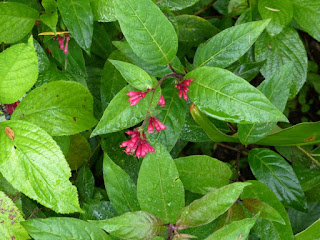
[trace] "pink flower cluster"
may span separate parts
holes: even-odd
[[[68,52],[68,45],[70,40],[70,36],[68,35],[65,36],[65,34],[62,38],[59,34],[58,36],[58,40],[60,47],[61,50],[63,50],[63,53],[67,54]],[[53,37],[53,40],[57,39],[55,38],[57,37]]]
[[[17,106],[18,106],[19,102],[19,101],[16,102],[11,104],[7,104],[6,107],[5,111],[4,112],[8,114],[12,115],[12,114]]]
[[[195,79],[186,79],[188,80],[183,80],[183,81],[175,85],[175,88],[179,89],[179,98],[181,98],[183,96],[186,101],[188,100],[187,92],[189,91],[188,86],[190,86],[191,82]]]
[[[139,158],[141,157],[145,157],[148,152],[155,152],[154,148],[150,145],[146,139],[144,132],[141,132],[137,129],[133,131],[128,131],[125,133],[131,136],[131,139],[127,141],[125,141],[119,146],[121,147],[125,147],[127,148],[123,151],[129,155],[133,155],[135,152],[135,156]]]
[[[128,101],[129,101],[131,106],[135,106],[134,105],[138,104],[139,101],[145,97],[150,90],[148,88],[145,92],[139,91],[131,91],[126,94],[130,97]]]
[[[148,129],[148,133],[152,133],[154,132],[153,128],[157,129],[155,130],[159,132],[162,130],[166,130],[166,126],[162,123],[160,122],[158,118],[154,117],[150,117],[149,120]]]

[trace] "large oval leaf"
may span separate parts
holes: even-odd
[[[31,122],[38,125],[45,130],[51,135],[54,136],[69,135],[78,133],[93,127],[97,122],[93,114],[93,98],[88,89],[77,83],[64,81],[54,81],[37,88],[28,94],[18,106],[12,117],[13,120],[22,120]]]
[[[194,60],[194,66],[197,67],[207,66],[224,68],[232,64],[248,51],[251,46],[252,46],[259,36],[267,26],[270,20],[264,20],[262,21],[257,21],[255,22],[242,24],[225,30],[211,38],[204,46],[200,46],[197,50]]]
[[[250,167],[253,173],[258,180],[266,184],[277,196],[285,205],[292,207],[298,210],[303,211],[307,209],[306,199],[302,189],[300,185],[299,181],[292,168],[282,157],[271,150],[261,148],[257,148],[250,151],[249,156],[249,161]]]
[[[28,44],[18,44],[11,47],[0,53],[0,102],[5,103],[12,103],[18,100],[33,86],[37,79],[38,75],[38,62],[37,55],[32,42],[32,36]]]
[[[54,140],[42,129],[31,123],[24,121],[13,121],[11,120],[0,123],[0,170],[4,177],[17,189],[32,199],[36,200],[43,205],[60,213],[69,213],[81,211],[80,210],[76,188],[70,183],[71,171],[60,149]]]
[[[82,49],[83,48],[89,55],[92,41],[93,29],[93,15],[90,4],[90,0],[58,0],[58,7],[64,23],[72,35],[72,36],[76,41]]]
[[[75,239],[98,240],[111,240],[106,233],[93,224],[77,219],[73,218],[69,218],[55,217],[57,218],[37,219],[31,219],[26,221],[22,223],[23,226],[30,234],[35,240],[46,240]]]
[[[137,189],[138,199],[142,210],[149,212],[162,219],[166,223],[173,223],[175,222],[180,211],[184,205],[184,189],[174,162],[167,150],[160,144],[156,143],[152,144],[155,149],[155,153],[149,153],[144,159],[141,166],[138,179]]]
[[[121,29],[134,52],[142,59],[153,64],[168,64],[173,60],[177,52],[178,42],[177,36],[172,25],[157,6],[151,0],[114,0],[116,16],[120,24]]]
[[[12,2],[0,2],[0,42],[11,43],[17,42],[27,35],[33,28],[36,21],[39,16],[39,12],[34,9],[27,6],[23,4]]]
[[[245,80],[224,69],[207,67],[203,67],[194,70],[187,74],[185,78],[193,78],[194,80],[191,84],[189,93],[188,94],[192,102],[202,111],[212,117],[225,121],[240,123],[255,123],[268,122],[287,121],[286,117],[258,90],[251,85]]]

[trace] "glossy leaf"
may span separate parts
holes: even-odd
[[[270,101],[271,103],[279,109],[279,111],[283,112],[285,108],[289,96],[289,92],[292,79],[293,65],[291,62],[279,68],[270,78],[269,78],[264,81],[258,88]],[[254,143],[261,139],[271,132],[276,124],[277,123],[261,123],[263,124],[242,125],[238,125],[238,135],[241,142],[246,145]]]
[[[227,225],[220,229],[219,229],[212,234],[204,240],[212,240],[219,239],[223,240],[232,239],[244,240],[247,239],[251,229],[255,223],[258,217],[258,214],[256,217],[252,218],[247,218],[243,220],[237,221],[232,222],[231,224]]]
[[[166,1],[166,6],[168,6],[170,10],[180,10],[191,6],[200,1],[198,0],[166,0],[165,3]]]
[[[320,23],[319,17],[320,9],[320,2],[316,0],[292,0],[293,7],[294,13],[294,18],[302,29],[308,33],[314,38],[318,41],[320,41],[320,27],[319,29]]]
[[[76,181],[76,185],[78,189],[79,193],[83,198],[87,203],[92,197],[93,197],[95,184],[95,180],[93,175],[89,167],[87,166],[83,166],[78,173],[77,179]]]
[[[307,56],[306,51],[300,38],[297,32],[293,29],[289,27],[285,27],[281,33],[276,36],[272,37],[266,33],[262,34],[256,44],[255,51],[256,60],[261,61],[266,60],[265,64],[261,70],[262,75],[266,78],[268,78],[277,71],[279,67],[289,62],[294,62],[293,76],[292,83],[290,91],[290,98],[294,97],[299,91],[305,82],[306,81],[307,65]]]
[[[38,11],[23,4],[12,2],[0,2],[0,42],[10,43],[14,43],[20,40],[28,34],[32,29],[38,17],[39,13]]]
[[[138,179],[137,189],[138,199],[142,210],[146,211],[160,218],[166,223],[173,223],[175,222],[180,211],[184,205],[184,189],[181,181],[179,178],[179,174],[174,162],[170,155],[163,146],[158,143],[154,143],[151,145],[155,148],[155,153],[149,153],[144,159],[141,166]]]
[[[109,233],[120,238],[125,239],[150,239],[158,235],[161,231],[163,227],[163,222],[159,219],[152,215],[146,212],[140,211],[138,212],[130,212],[114,218],[106,220],[100,221],[93,221],[94,225],[103,229]]]
[[[0,140],[2,144],[0,146],[0,170],[4,177],[11,183],[13,187],[20,191],[32,199],[36,200],[43,205],[60,213],[80,212],[76,188],[68,181],[71,176],[70,169],[60,149],[53,139],[43,130],[37,126],[31,123],[23,121],[9,121],[0,123]],[[11,133],[11,135],[8,135],[8,127]]]
[[[41,14],[40,18],[42,22],[52,29],[52,31],[56,32],[56,27],[58,20],[57,6],[57,2],[56,1],[48,0],[43,0],[41,3],[45,9],[45,13]]]
[[[140,210],[139,204],[137,198],[137,193],[136,186],[133,181],[126,172],[113,162],[107,154],[104,154],[103,167],[104,179],[107,192],[110,200],[117,213],[122,214],[126,212],[131,212]]]
[[[259,0],[258,4],[258,8],[261,15],[263,19],[271,19],[271,21],[267,28],[267,31],[272,35],[276,35],[280,33],[284,27],[285,26],[289,24],[292,18],[293,14],[293,8],[290,0],[284,0],[280,1],[274,0]]]
[[[207,66],[214,67],[219,67],[223,68],[229,66],[237,60],[248,51],[251,46],[252,46],[259,36],[267,26],[270,20],[264,20],[262,21],[257,21],[255,22],[242,24],[225,30],[211,38],[204,46],[199,47],[194,58],[194,66],[197,67]]]
[[[77,134],[70,137],[70,144],[66,158],[71,170],[77,170],[87,162],[89,161],[91,154],[91,148],[89,143],[86,138],[82,135],[81,134]]]
[[[97,203],[95,202],[85,203],[82,205],[82,209],[84,212],[84,213],[80,215],[80,219],[85,220],[103,220],[111,218],[117,216],[117,214],[112,205],[110,201],[101,201]]]
[[[181,180],[185,188],[191,191],[196,193],[205,194],[214,188],[219,188],[228,184],[230,180],[232,173],[228,165],[214,158],[207,156],[203,155],[193,155],[195,156],[184,157],[175,159],[175,163],[177,167]]]
[[[166,103],[165,107],[160,107],[156,108],[161,112],[155,116],[166,126],[166,130],[160,131],[160,134],[156,131],[152,134],[149,135],[150,138],[156,140],[162,144],[169,151],[171,151],[178,139],[180,135],[184,121],[185,123],[186,101],[178,97],[178,90],[170,84],[162,90],[162,93]]]
[[[248,81],[249,82],[255,78],[259,73],[264,63],[265,62],[246,62],[244,63],[230,67],[228,70],[233,72],[236,75]]]
[[[186,75],[186,79],[193,78],[194,80],[191,84],[188,95],[193,103],[203,112],[212,117],[225,121],[240,123],[257,123],[266,122],[287,121],[286,117],[275,107],[270,102],[262,93],[251,85],[245,80],[224,69],[207,67],[203,67],[192,71]]]
[[[112,100],[105,111],[100,121],[94,130],[91,136],[94,136],[114,132],[128,128],[133,126],[137,124],[142,121],[145,117],[148,111],[149,105],[152,98],[153,91],[151,91],[147,94],[145,98],[141,99],[137,105],[133,106],[130,105],[130,102],[128,102],[129,97],[127,93],[132,90],[135,91],[129,85],[120,91]],[[152,107],[154,108],[158,102],[160,97],[160,91],[156,91],[153,100]]]
[[[36,52],[33,45],[32,38],[31,36],[28,44],[18,44],[8,48],[0,53],[0,102],[5,103],[13,103],[20,99],[34,84],[36,82],[38,75],[38,61]],[[0,3],[0,7],[3,4],[8,4],[6,3]]]
[[[123,33],[134,52],[142,59],[153,64],[168,64],[173,60],[177,51],[178,44],[177,43],[177,36],[173,27],[169,21],[152,1],[148,0],[141,0],[138,2],[134,0],[114,0],[116,17],[118,20]],[[148,11],[144,10],[148,9]]]
[[[298,180],[292,168],[282,157],[271,150],[261,148],[257,148],[250,151],[249,156],[249,161],[250,167],[253,173],[258,180],[266,184],[277,196],[285,205],[292,207],[298,210],[303,211],[307,209],[307,206],[305,196]]]
[[[116,21],[114,5],[113,4],[113,0],[91,0],[91,5],[93,13],[94,19],[95,21],[102,22],[111,22]]]
[[[73,218],[61,217],[54,217],[56,218],[38,219],[31,219],[26,221],[22,223],[23,226],[35,240],[48,240],[71,239],[77,239],[100,240],[111,240],[106,233],[93,224],[77,219]]]
[[[286,224],[284,225],[274,221],[270,221],[265,219],[258,219],[254,227],[254,230],[261,239],[262,240],[267,240],[271,239],[276,240],[280,240],[284,239],[289,240],[293,240],[293,235],[291,227],[289,218],[285,209],[278,198],[276,196],[266,185],[258,181],[247,181],[251,183],[251,185],[245,188],[241,196],[241,200],[248,198],[257,199],[269,205],[277,211],[282,217]]]
[[[282,224],[285,224],[284,220],[276,210],[267,204],[257,199],[244,199],[242,202],[242,203],[251,213],[256,214],[260,212],[260,213],[259,217],[265,219],[278,222]]]
[[[19,239],[23,240],[30,239],[28,234],[25,229],[21,226],[20,222],[24,220],[22,215],[19,210],[13,202],[4,192],[0,191],[0,210],[1,208],[0,217],[0,235],[1,239]]]
[[[309,227],[303,231],[296,235],[294,239],[297,240],[312,240],[319,239],[320,237],[320,233],[319,229],[320,225],[320,219],[319,219]]]
[[[89,54],[92,41],[93,29],[93,15],[90,4],[90,0],[58,0],[58,7],[63,20],[68,30],[79,45],[82,48]]]
[[[250,183],[235,183],[213,190],[205,195],[201,198],[194,201],[188,206],[184,208],[181,212],[178,220],[177,225],[180,229],[191,227],[195,227],[207,224],[211,222],[230,208],[235,202],[246,186],[250,185]]]
[[[114,60],[109,60],[117,69],[128,83],[135,88],[142,91],[146,91],[147,89],[151,89],[153,85],[153,82],[150,76],[142,69],[132,64],[120,61]]]
[[[69,135],[78,133],[93,127],[97,122],[93,115],[93,98],[88,90],[88,89],[77,83],[64,81],[54,81],[35,89],[26,96],[20,104],[19,104],[12,117],[13,120],[21,120],[31,122],[38,125],[45,130],[51,135],[54,136]]]

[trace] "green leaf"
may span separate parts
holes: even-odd
[[[137,193],[136,186],[133,181],[126,172],[113,162],[107,154],[104,154],[103,167],[104,180],[108,196],[113,206],[117,213],[122,214],[127,212],[131,212],[141,210],[137,198]]]
[[[163,222],[159,219],[152,215],[146,212],[140,211],[138,212],[130,212],[114,218],[106,220],[98,221],[92,221],[94,225],[103,229],[109,233],[120,238],[125,239],[150,239],[157,236],[162,230],[163,226]]]
[[[208,41],[205,45],[198,48],[194,58],[194,66],[197,67],[207,66],[214,67],[219,67],[223,68],[230,65],[236,61],[249,50],[250,47],[252,46],[259,36],[267,26],[270,20],[263,20],[239,25],[232,28],[229,28],[216,35]]]
[[[91,154],[91,148],[89,143],[86,138],[82,135],[81,134],[77,134],[70,137],[70,144],[66,158],[71,170],[76,170],[87,162],[89,161]]]
[[[149,134],[148,137],[155,140],[159,142],[169,151],[171,151],[178,139],[180,135],[184,122],[185,122],[186,102],[184,99],[179,99],[178,94],[178,90],[169,83],[162,91],[163,96],[165,100],[166,104],[164,107],[157,107],[161,112],[155,116],[166,126],[166,130],[160,131],[160,134],[155,130],[153,134]]]
[[[256,43],[255,52],[256,60],[261,61],[266,60],[266,64],[262,67],[261,72],[264,77],[267,78],[271,77],[272,74],[276,73],[278,68],[283,65],[289,62],[294,62],[293,76],[292,83],[290,91],[290,98],[294,97],[299,91],[305,82],[306,81],[307,67],[307,54],[304,46],[297,32],[293,29],[289,27],[285,27],[281,33],[276,36],[272,37],[266,33],[262,34],[258,41]]]
[[[13,120],[19,120],[28,121],[38,125],[45,130],[51,135],[54,136],[69,135],[78,133],[93,127],[97,122],[93,115],[93,98],[88,90],[88,89],[77,83],[64,81],[54,81],[35,89],[26,96],[16,109],[12,117]],[[56,115],[57,117],[52,117]]]
[[[76,189],[69,181],[71,174],[70,169],[60,149],[53,139],[42,129],[31,123],[23,121],[10,121],[0,123],[0,155],[0,170],[4,177],[17,189],[32,199],[36,200],[43,205],[60,213],[69,213],[81,211],[79,206]]]
[[[155,153],[149,153],[144,159],[141,166],[138,179],[137,189],[138,199],[142,210],[149,212],[160,218],[167,223],[173,223],[175,222],[180,211],[184,205],[184,189],[174,162],[170,155],[162,145],[154,142],[153,146],[155,150]]]
[[[230,180],[232,173],[228,165],[214,158],[208,156],[202,155],[196,155],[192,156],[174,159],[182,182],[185,188],[191,191],[196,193],[205,194],[214,188],[219,188],[228,184]]]
[[[49,59],[41,45],[34,39],[33,38],[33,43],[35,50],[37,54],[38,62],[38,69],[39,73],[40,73],[46,70],[50,67],[50,63]]]
[[[267,28],[267,31],[272,35],[276,35],[280,33],[285,26],[289,24],[293,16],[293,9],[292,4],[290,0],[284,0],[280,1],[274,0],[259,0],[258,4],[258,8],[261,15],[262,19],[271,19],[271,21]]]
[[[271,150],[267,149],[260,148],[256,148],[249,152],[249,161],[250,167],[255,177],[260,181],[266,184],[277,196],[286,206],[289,206],[301,211],[305,211],[307,208],[306,199],[304,193],[296,176],[291,166],[279,155]]]
[[[30,234],[35,240],[44,240],[77,239],[100,240],[111,240],[106,233],[93,224],[77,219],[73,218],[69,218],[55,217],[56,218],[36,219],[31,219],[26,221],[22,223],[23,226]]]
[[[272,221],[275,221],[282,224],[286,224],[285,223],[283,219],[279,213],[273,208],[267,204],[257,199],[248,199],[250,198],[242,200],[242,204],[253,214],[256,214],[260,212],[260,213],[259,217],[265,219]]]
[[[311,240],[320,239],[320,233],[319,229],[320,225],[320,219],[319,219],[309,227],[303,231],[296,235],[294,239],[297,240]]]
[[[92,133],[91,137],[98,135],[114,132],[128,128],[133,126],[137,124],[142,121],[145,117],[148,111],[149,106],[152,99],[153,90],[147,94],[145,98],[141,99],[137,105],[133,106],[130,105],[130,102],[128,102],[129,97],[127,93],[132,90],[135,91],[129,86],[124,87],[112,100],[105,111],[100,121]],[[160,97],[160,91],[156,91],[152,103],[151,108],[154,108],[158,102]]]
[[[40,13],[34,9],[22,4],[11,2],[0,2],[0,42],[10,43],[14,43],[20,40],[28,34],[32,29]]]
[[[255,78],[259,73],[264,63],[265,62],[246,62],[244,63],[230,67],[228,70],[233,72],[236,75],[248,81],[249,82]]]
[[[82,209],[84,212],[84,213],[80,215],[80,219],[85,220],[103,220],[111,218],[116,216],[117,214],[114,209],[110,201],[101,201],[97,203],[95,202],[91,202],[87,204],[88,203],[83,203],[82,208]]]
[[[134,52],[142,59],[153,64],[168,64],[173,60],[177,52],[178,42],[177,36],[172,25],[157,6],[151,0],[140,0],[139,2],[135,0],[113,0],[114,2],[116,15],[123,33]]]
[[[40,20],[45,24],[52,29],[52,31],[56,32],[56,27],[58,20],[57,6],[57,2],[54,0],[44,0],[41,2],[46,11],[45,12],[45,13],[40,15]]]
[[[0,237],[3,239],[14,239],[23,240],[30,239],[28,234],[25,229],[21,226],[20,222],[24,220],[22,215],[19,210],[10,198],[4,194],[1,190],[0,193],[0,210],[1,208],[0,217]]]
[[[232,239],[236,240],[243,240],[247,239],[251,229],[254,225],[258,217],[258,215],[257,215],[253,218],[247,218],[239,221],[235,221],[228,225],[227,225],[220,229],[216,231],[204,240],[213,240],[217,239],[222,240]]]
[[[294,18],[301,28],[308,33],[314,38],[318,41],[320,41],[320,27],[319,29],[320,23],[319,15],[320,13],[320,2],[316,0],[292,0],[293,7],[294,13]]]
[[[179,42],[187,44],[190,46],[197,46],[201,43],[206,41],[208,39],[215,35],[220,31],[211,24],[211,23],[204,19],[200,17],[192,15],[180,15],[176,17],[176,19],[179,30]]]
[[[90,0],[93,13],[94,20],[100,22],[111,22],[116,21],[115,12],[113,1],[114,0]]]
[[[90,0],[58,0],[58,7],[63,20],[68,30],[79,45],[82,48],[90,55],[90,49],[92,41],[93,29],[93,15],[90,4]]]
[[[284,225],[274,221],[270,221],[265,219],[258,219],[254,227],[255,233],[263,240],[282,240],[284,239],[289,240],[293,240],[293,235],[291,227],[289,218],[285,209],[278,198],[276,196],[266,185],[258,181],[247,181],[252,184],[245,188],[241,196],[241,200],[248,198],[257,199],[269,205],[277,211],[281,216],[284,220],[286,224]]]
[[[109,60],[117,69],[121,74],[126,81],[135,88],[139,90],[146,91],[147,89],[151,89],[153,85],[153,81],[151,77],[142,69],[130,63],[114,60]]]
[[[100,57],[104,60],[106,60],[113,50],[113,47],[110,36],[109,35],[104,24],[99,24],[101,23],[94,22],[93,38],[92,41],[91,52],[99,56]]]
[[[288,63],[279,68],[276,72],[267,79],[261,83],[258,88],[270,101],[276,107],[282,112],[284,111],[289,95],[289,92],[293,75],[292,76],[293,68],[293,63]],[[254,143],[261,139],[271,132],[276,124],[275,122],[273,123],[266,123],[246,125],[242,124],[238,125],[238,135],[241,143],[246,145]]]
[[[194,80],[191,84],[188,95],[193,103],[203,112],[212,117],[225,121],[240,123],[258,123],[265,122],[288,121],[284,115],[275,107],[271,103],[262,93],[251,85],[245,80],[224,69],[208,67],[203,67],[192,71],[186,75],[185,79],[193,78]]]
[[[93,175],[89,167],[85,165],[86,166],[82,167],[78,173],[77,179],[76,181],[76,185],[78,189],[79,193],[84,199],[87,202],[93,197],[95,184],[95,180]]]
[[[180,214],[177,224],[177,226],[181,229],[192,227],[195,227],[207,224],[211,222],[230,208],[235,202],[246,186],[250,185],[250,183],[242,183],[238,182],[219,188],[220,189],[215,189],[205,195],[201,198],[194,201],[188,206],[183,209]]]
[[[169,7],[170,10],[180,10],[191,6],[200,1],[198,0],[166,0],[165,3],[167,7]]]
[[[7,49],[0,53],[0,102],[5,103],[13,103],[20,99],[34,84],[36,82],[38,75],[38,62],[37,55],[32,42],[32,37],[30,37],[28,44],[18,44],[11,47]],[[0,7],[3,4],[8,4],[6,3],[0,3]]]

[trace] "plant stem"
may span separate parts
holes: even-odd
[[[216,0],[214,0],[209,3],[209,4],[195,12],[194,15],[196,15],[196,16],[200,14],[208,9],[212,7],[212,6]]]
[[[308,152],[300,146],[296,146],[298,149],[311,159],[314,164],[318,167],[320,168],[320,162],[319,162]]]

